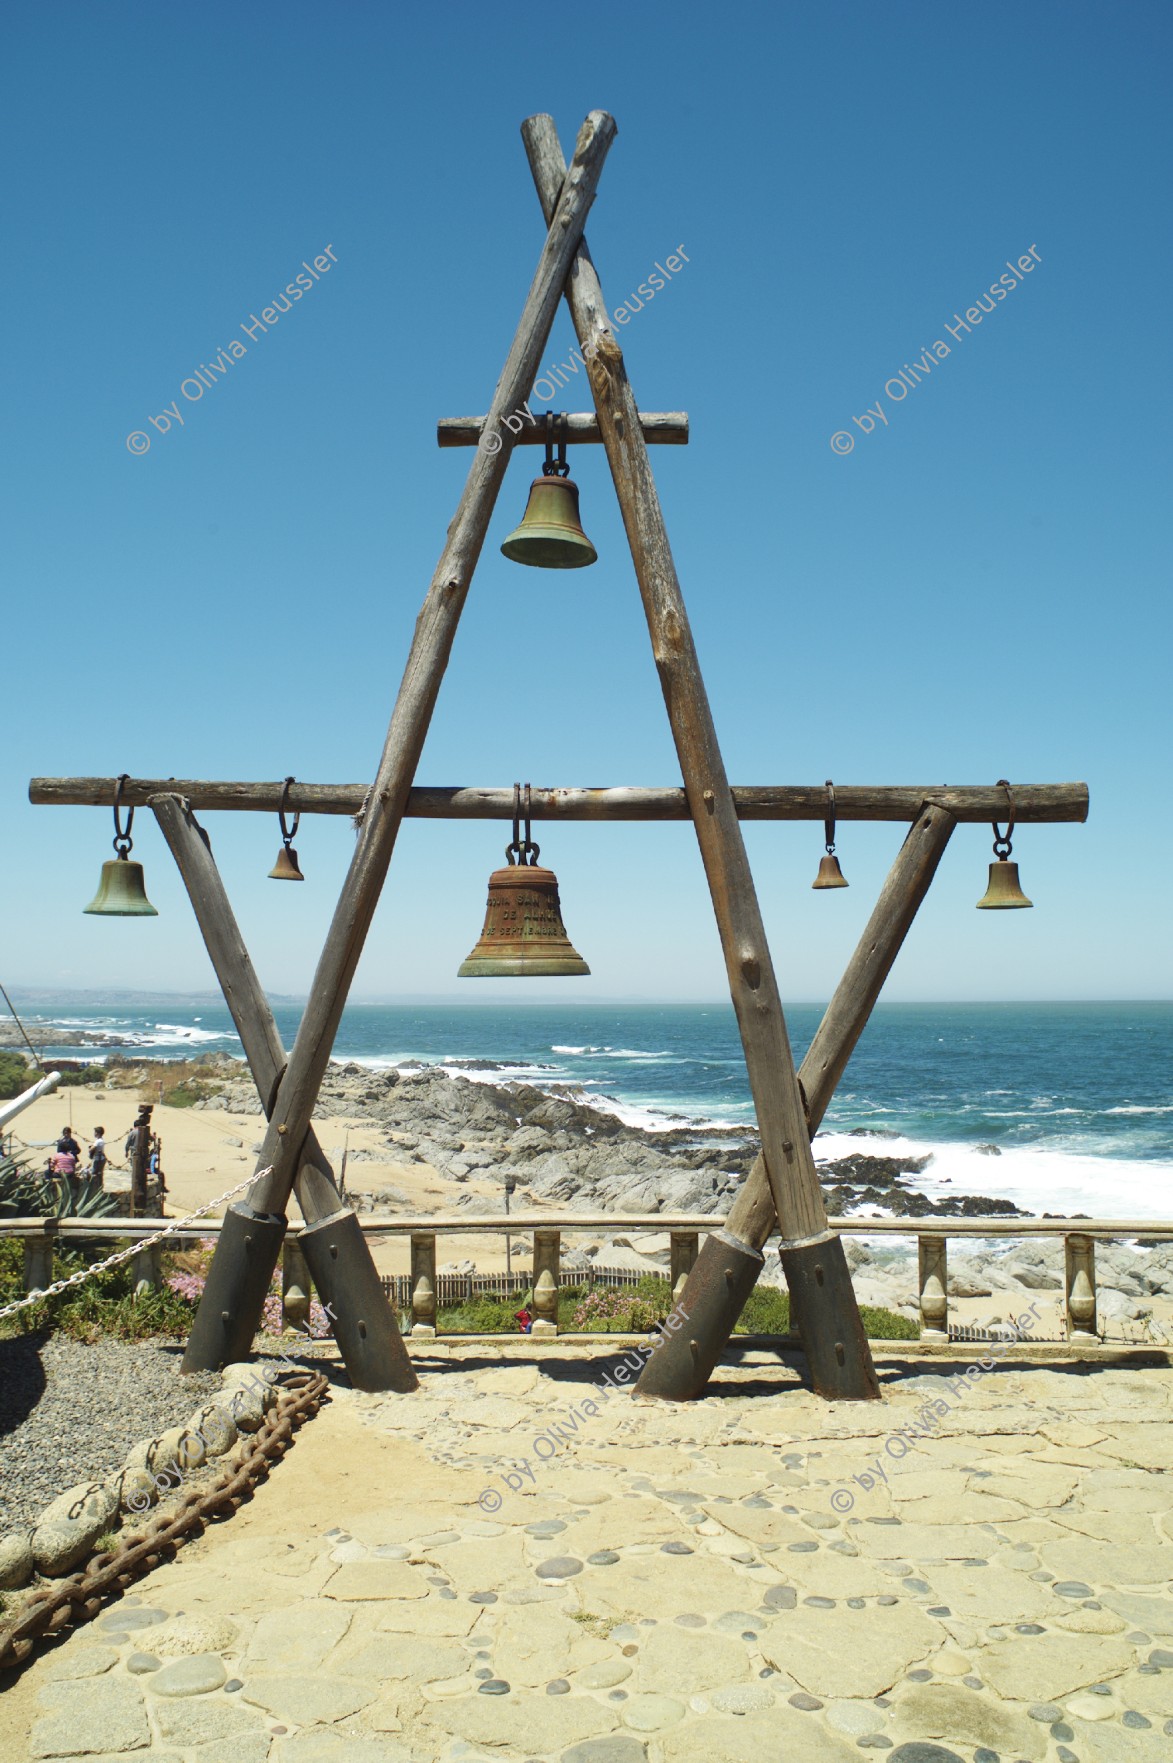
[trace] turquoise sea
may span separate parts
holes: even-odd
[[[1173,1003],[880,1004],[830,1107],[815,1149],[821,1158],[864,1149],[934,1156],[918,1185],[938,1200],[963,1192],[1005,1197],[1030,1210],[1155,1218],[1173,1218]],[[352,1005],[345,1011],[334,1058],[378,1067],[430,1063],[482,1080],[523,1079],[540,1086],[574,1085],[633,1125],[644,1127],[752,1123],[752,1108],[734,1015],[722,1004],[607,1005],[438,1003],[422,1005]],[[205,1051],[242,1052],[223,1003],[191,1000],[162,1008],[100,1012],[88,1007],[21,1011],[33,1039],[60,1058],[101,1058],[103,1049],[71,1042],[72,1029],[106,1036],[109,1050],[169,1058]],[[788,1021],[796,1058],[800,1060],[822,1012],[810,1005],[790,1007]],[[294,1041],[301,1009],[289,1005],[274,1012],[287,1047]]]

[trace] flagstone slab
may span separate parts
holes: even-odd
[[[1042,1759],[1047,1753],[1048,1727],[959,1684],[920,1683],[904,1687],[897,1701],[890,1728],[886,1729],[895,1741],[938,1739],[967,1747],[984,1747],[1011,1758]]]
[[[1100,1447],[1104,1454],[1146,1470],[1173,1470],[1173,1429],[1166,1414],[1159,1420],[1148,1423],[1119,1423],[1112,1426],[1111,1435]],[[1150,1400],[1151,1390],[1147,1386],[1143,1394],[1138,1392],[1138,1402]]]
[[[635,1680],[640,1690],[661,1694],[678,1694],[687,1697],[709,1690],[742,1683],[751,1676],[752,1668],[746,1644],[707,1630],[686,1630],[674,1626],[650,1629],[641,1643],[636,1662]]]
[[[658,1735],[656,1742],[664,1763],[772,1763],[784,1759],[805,1763],[860,1763],[862,1754],[850,1739],[830,1731],[817,1717],[778,1705],[766,1713],[737,1716],[710,1715],[682,1723]]]
[[[890,1593],[895,1589],[892,1577],[879,1563],[864,1556],[846,1555],[832,1548],[822,1547],[813,1552],[793,1552],[784,1549],[768,1557],[767,1573],[760,1576],[767,1586],[779,1579],[796,1587],[802,1595],[821,1595],[839,1600],[851,1597],[873,1597]],[[754,1575],[754,1586],[758,1585],[758,1576]]]
[[[882,1694],[902,1679],[908,1669],[939,1649],[947,1636],[941,1625],[909,1602],[891,1606],[869,1605],[858,1611],[839,1604],[831,1611],[805,1605],[777,1617],[761,1630],[758,1646],[766,1663],[793,1678],[809,1693],[822,1697],[863,1698]]]
[[[560,1611],[541,1604],[504,1607],[493,1638],[494,1658],[501,1663],[503,1676],[522,1687],[543,1688],[550,1680],[583,1670],[615,1656],[615,1646],[593,1634]]]
[[[338,1676],[382,1684],[387,1680],[409,1679],[413,1682],[426,1683],[458,1675],[468,1667],[469,1658],[468,1649],[430,1637],[408,1634],[392,1637],[374,1637],[353,1646],[348,1642],[329,1657],[329,1671]]]
[[[1118,1546],[1111,1543],[1072,1539],[1047,1543],[1039,1552],[1044,1565],[1061,1579],[1084,1578],[1095,1586],[1140,1587],[1166,1582],[1173,1578],[1173,1545],[1154,1542],[1149,1546]]]
[[[674,1556],[658,1553],[628,1557],[613,1566],[593,1569],[573,1582],[582,1610],[634,1620],[646,1617],[669,1621],[682,1614],[714,1615],[728,1609],[743,1608],[759,1583],[757,1575],[749,1576],[740,1573],[720,1559],[706,1555]],[[763,1574],[760,1581],[763,1593],[770,1580]]]
[[[1048,1585],[1031,1579],[1027,1573],[1007,1571],[995,1563],[980,1569],[953,1563],[934,1564],[929,1579],[934,1602],[949,1607],[956,1619],[987,1625],[1046,1620],[1055,1613],[1056,1599]]]
[[[901,1524],[896,1526],[859,1526],[852,1530],[851,1537],[863,1554],[879,1559],[908,1560],[915,1562],[933,1562],[973,1558],[976,1545],[972,1528],[959,1524]]]
[[[1145,1547],[1168,1539],[1170,1533],[1157,1531],[1152,1515],[1142,1511],[1134,1511],[1125,1506],[1123,1510],[1084,1509],[1060,1510],[1054,1513],[1055,1522],[1065,1529],[1090,1538],[1115,1545]]]
[[[251,1668],[268,1665],[290,1668],[311,1669],[321,1665],[334,1647],[343,1639],[351,1625],[351,1612],[328,1600],[310,1600],[292,1604],[282,1610],[266,1613],[256,1625],[247,1647],[247,1660]]]
[[[433,1758],[438,1755],[438,1748],[423,1751],[407,1747],[397,1739],[336,1733],[328,1729],[317,1728],[281,1738],[274,1743],[270,1763],[419,1763],[422,1757]],[[198,1763],[206,1763],[202,1755]]]
[[[998,1471],[971,1484],[989,1496],[1012,1501],[1032,1512],[1044,1507],[1060,1507],[1066,1505],[1079,1486],[1079,1472],[1058,1466],[1033,1462],[1011,1473],[1003,1464]]]
[[[684,1523],[678,1507],[658,1499],[616,1497],[605,1506],[592,1509],[586,1518],[570,1520],[562,1540],[584,1559],[591,1553],[606,1549],[621,1549],[634,1544],[688,1538],[692,1528]]]
[[[492,1589],[498,1592],[514,1584],[531,1583],[534,1569],[526,1560],[524,1532],[514,1531],[501,1537],[489,1539],[470,1537],[456,1543],[427,1548],[426,1557],[447,1575],[453,1589],[460,1594]],[[421,1575],[421,1583],[427,1591],[426,1582]]]
[[[797,1518],[786,1515],[777,1510],[747,1507],[736,1502],[728,1505],[711,1502],[702,1507],[706,1516],[738,1536],[757,1544],[771,1544],[778,1546],[815,1540],[812,1529]]]
[[[324,1597],[331,1600],[348,1601],[383,1600],[418,1600],[426,1598],[430,1589],[423,1570],[407,1563],[384,1558],[343,1563],[335,1569],[323,1588]]]
[[[419,1538],[450,1527],[453,1516],[453,1506],[442,1502],[404,1505],[389,1501],[386,1507],[360,1514],[350,1520],[346,1528],[352,1536],[368,1546],[408,1544]]]
[[[279,1720],[295,1722],[298,1726],[336,1722],[356,1713],[375,1699],[378,1686],[373,1683],[361,1687],[352,1682],[328,1676],[320,1670],[306,1675],[249,1675],[240,1694],[244,1701],[262,1708]]]
[[[1129,1674],[1127,1678],[1115,1685],[1121,1703],[1156,1720],[1158,1724],[1173,1716],[1173,1670],[1166,1670],[1154,1675]]]
[[[81,1688],[74,1682],[56,1682],[45,1685],[40,1694],[41,1705],[48,1711],[33,1724],[30,1749],[33,1758],[73,1756],[90,1752],[130,1752],[149,1744],[151,1738],[140,1681],[118,1676],[92,1679]]]
[[[1099,1681],[1111,1679],[1135,1664],[1135,1649],[1116,1638],[1048,1632],[1038,1636],[1024,1636],[1017,1634],[984,1647],[980,1656],[980,1674],[998,1696],[1030,1702],[1053,1701]]]
[[[522,1758],[555,1754],[565,1747],[614,1731],[619,1725],[619,1710],[589,1697],[572,1696],[554,1697],[512,1693],[500,1696],[474,1695],[433,1704],[429,1711],[431,1722],[445,1731],[474,1744],[507,1747],[507,1756]]]
[[[402,1600],[377,1607],[377,1625],[379,1632],[407,1633],[441,1637],[460,1637],[468,1635],[482,1617],[482,1607],[470,1604],[465,1598],[442,1599],[432,1592],[425,1601]]]

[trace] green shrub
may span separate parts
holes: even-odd
[[[8,1050],[1,1050],[0,1055],[0,1100],[8,1100],[19,1095],[37,1081],[38,1073],[27,1062],[22,1054]]]
[[[918,1323],[912,1319],[880,1307],[860,1305],[860,1313],[866,1335],[871,1339],[891,1339],[914,1340],[919,1338],[920,1332]]]
[[[786,1335],[790,1333],[789,1293],[778,1288],[759,1284],[750,1293],[733,1332],[745,1334]]]
[[[190,1329],[195,1307],[164,1285],[161,1290],[151,1290],[136,1299],[131,1263],[127,1262],[106,1271],[69,1290],[31,1305],[0,1324],[0,1329],[8,1333],[32,1333],[48,1327],[80,1340],[93,1341],[105,1334],[132,1340],[164,1335],[182,1339]],[[0,1305],[23,1297],[24,1260],[22,1239],[0,1238]],[[110,1252],[109,1245],[78,1252],[65,1252],[54,1255],[53,1280],[64,1278],[104,1258]]]

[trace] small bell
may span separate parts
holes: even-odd
[[[812,888],[818,890],[849,887],[849,883],[843,875],[835,850],[836,815],[833,782],[828,779],[825,786],[828,793],[828,812],[824,823],[825,835],[825,854],[820,860],[818,872]]]
[[[843,888],[850,885],[842,874],[838,858],[831,850],[820,859],[817,877],[811,885],[813,889]]]
[[[989,875],[987,891],[977,903],[977,909],[1008,909],[1033,907],[1033,902],[1026,897],[1020,886],[1017,862],[1003,856],[989,865]]]
[[[1001,834],[997,822],[993,823],[995,861],[989,865],[989,875],[986,893],[976,904],[977,909],[1019,909],[1032,907],[1033,903],[1023,892],[1020,885],[1017,862],[1011,860],[1011,838],[1014,828],[1014,811],[1012,794],[1008,780],[1000,779],[998,785],[1006,790],[1010,815],[1005,834]]]
[[[571,944],[562,921],[557,878],[551,870],[536,866],[541,849],[530,840],[529,803],[530,788],[526,786],[525,840],[519,838],[520,785],[515,785],[514,840],[506,849],[508,867],[494,871],[490,876],[486,916],[479,940],[458,970],[458,977],[564,977],[590,974],[590,969]]]
[[[273,868],[268,873],[268,878],[299,882],[305,879],[299,868],[297,854],[291,843],[297,833],[300,822],[300,812],[294,814],[292,828],[287,824],[286,815],[290,787],[295,779],[290,776],[285,779],[279,811],[282,845]]]
[[[122,774],[117,781],[113,810],[114,814],[115,836],[113,841],[116,857],[103,863],[98,889],[92,901],[83,910],[85,914],[115,916],[159,916],[157,911],[146,897],[142,864],[128,856],[132,846],[131,831],[134,814],[133,806],[128,809],[125,829],[121,826],[120,813],[123,786],[128,780],[128,774]]]
[[[597,553],[580,525],[578,486],[570,479],[566,456],[566,420],[562,416],[558,461],[554,460],[554,416],[547,412],[546,459],[542,475],[531,484],[526,511],[520,524],[501,545],[502,553],[509,559],[528,566],[553,569],[584,567],[597,562]]]
[[[296,851],[289,842],[283,842],[276,859],[274,866],[268,874],[270,879],[304,882],[304,877],[300,870]]]

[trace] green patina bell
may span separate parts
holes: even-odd
[[[83,911],[88,914],[116,916],[158,916],[157,910],[148,900],[145,891],[143,865],[128,857],[125,850],[120,849],[117,857],[103,863],[99,886],[95,897]]]
[[[580,568],[597,562],[597,553],[580,524],[578,487],[570,478],[544,474],[532,482],[523,521],[501,546],[502,553],[509,559],[524,565],[550,569]]]
[[[977,905],[978,909],[1019,909],[1032,907],[1033,903],[1021,889],[1017,862],[1003,857],[989,865],[989,875],[987,891]]]

